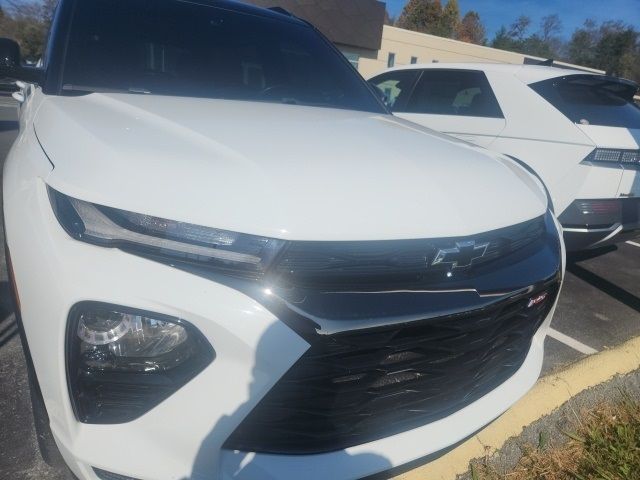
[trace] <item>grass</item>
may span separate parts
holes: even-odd
[[[590,411],[580,412],[573,421],[574,427],[571,431],[561,431],[567,441],[557,445],[549,445],[548,435],[544,432],[540,434],[538,445],[527,445],[522,447],[523,455],[517,466],[508,473],[500,472],[487,461],[473,463],[470,473],[473,480],[640,480],[640,402],[628,395],[623,395],[622,399],[612,404],[602,404]]]

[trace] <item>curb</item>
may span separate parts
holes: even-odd
[[[551,413],[580,392],[605,382],[616,376],[630,373],[640,368],[640,337],[636,337],[617,347],[586,357],[562,371],[541,378],[528,393],[504,414],[477,434],[453,450],[431,462],[399,476],[394,480],[454,480],[456,476],[468,472],[470,460],[490,455],[502,447],[508,439],[519,435],[524,428],[542,417]]]

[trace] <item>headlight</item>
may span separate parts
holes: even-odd
[[[130,421],[145,413],[181,387],[202,370],[213,360],[215,354],[213,348],[193,326],[177,318],[94,302],[83,302],[73,307],[69,318],[67,340],[67,364],[70,393],[77,418],[83,423],[120,423]]]
[[[49,195],[56,216],[63,228],[73,237],[82,241],[106,247],[119,248],[133,253],[192,263],[198,263],[231,274],[260,279],[286,242],[281,240],[226,231],[127,211],[99,205],[69,197],[49,187]]]

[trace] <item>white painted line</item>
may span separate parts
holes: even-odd
[[[548,334],[551,338],[553,338],[578,351],[584,354],[589,355],[597,353],[597,350],[582,343],[577,340],[562,333],[550,327]]]
[[[627,241],[626,243],[630,245],[637,246],[635,247],[640,247],[640,243],[637,243],[633,241]]]

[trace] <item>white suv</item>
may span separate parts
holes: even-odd
[[[561,237],[540,182],[511,160],[393,117],[339,51],[309,25],[284,13],[224,1],[138,0],[61,0],[42,69],[21,67],[17,58],[3,52],[5,64],[0,72],[39,85],[23,95],[20,132],[4,166],[4,213],[9,264],[30,372],[38,434],[45,457],[54,459],[58,449],[75,475],[82,479],[355,479],[402,465],[457,443],[502,413],[534,384],[542,366],[544,337],[556,303],[564,268]]]
[[[623,79],[546,66],[461,63],[416,65],[397,68],[374,77],[369,81],[383,91],[395,115],[509,156],[520,162],[543,181],[550,195],[555,212],[563,226],[568,251],[604,246],[640,235],[640,108],[632,101],[639,85]]]

